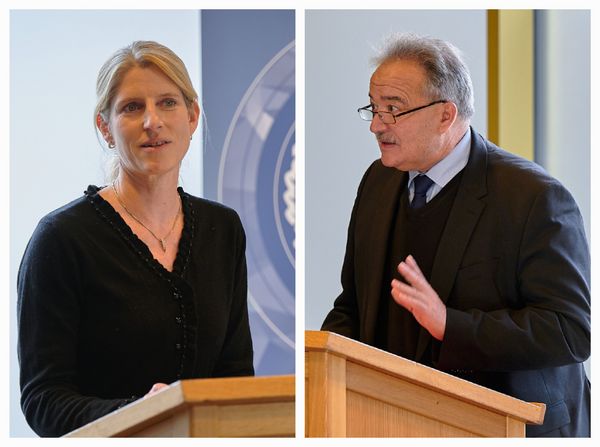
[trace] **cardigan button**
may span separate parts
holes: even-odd
[[[182,322],[182,317],[178,316],[174,318],[176,319],[175,320],[177,324],[181,324]]]
[[[182,349],[182,345],[180,343],[176,343],[175,345],[175,349],[178,351],[180,351]]]

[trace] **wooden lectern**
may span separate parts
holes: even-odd
[[[295,437],[295,383],[294,376],[252,377],[185,380],[176,383],[152,396],[137,401],[65,435],[69,437],[115,437],[119,436],[166,437]]]
[[[308,437],[525,437],[525,423],[542,424],[545,411],[545,404],[528,403],[383,351],[330,332],[307,331],[305,337],[306,372],[305,393],[305,430]]]

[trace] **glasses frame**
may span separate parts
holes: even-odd
[[[360,118],[366,121],[372,121],[376,113],[384,124],[396,124],[396,119],[400,117],[417,111],[431,106],[437,104],[450,102],[447,100],[437,100],[428,104],[421,106],[396,114],[389,112],[384,111],[374,112],[371,104],[357,109],[357,111],[359,114]],[[360,111],[364,111],[363,110],[371,113],[371,119],[364,118]],[[392,116],[393,122],[386,122],[383,117],[383,114]]]

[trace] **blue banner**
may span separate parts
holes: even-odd
[[[204,195],[234,208],[241,217],[247,236],[248,288],[250,321],[255,353],[255,367],[257,375],[284,374],[294,373],[295,319],[295,72],[294,11],[238,10],[208,10],[201,13],[202,70],[203,106],[208,132],[205,136],[204,167]]]

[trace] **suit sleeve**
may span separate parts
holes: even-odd
[[[361,196],[364,185],[375,163],[373,163],[365,173],[359,186],[351,215],[348,231],[346,248],[341,275],[341,281],[342,291],[339,296],[335,299],[333,308],[326,317],[322,325],[321,330],[331,331],[350,338],[359,340],[360,334],[360,324],[356,285],[355,268],[355,233],[356,217],[359,212]]]
[[[27,247],[19,270],[17,283],[18,293],[18,353],[20,365],[21,405],[28,423],[39,436],[60,436],[100,417],[130,402],[127,395],[122,399],[102,399],[81,394],[78,387],[77,365],[80,287],[77,259],[72,245],[51,222],[43,220],[38,226]]]
[[[582,220],[574,200],[566,189],[556,182],[549,182],[534,198],[524,224],[515,267],[516,291],[520,305],[514,308],[487,311],[447,309],[446,331],[436,366],[441,369],[481,370],[508,371],[554,367],[586,361],[590,354],[590,334],[591,328],[589,278],[590,257]]]

